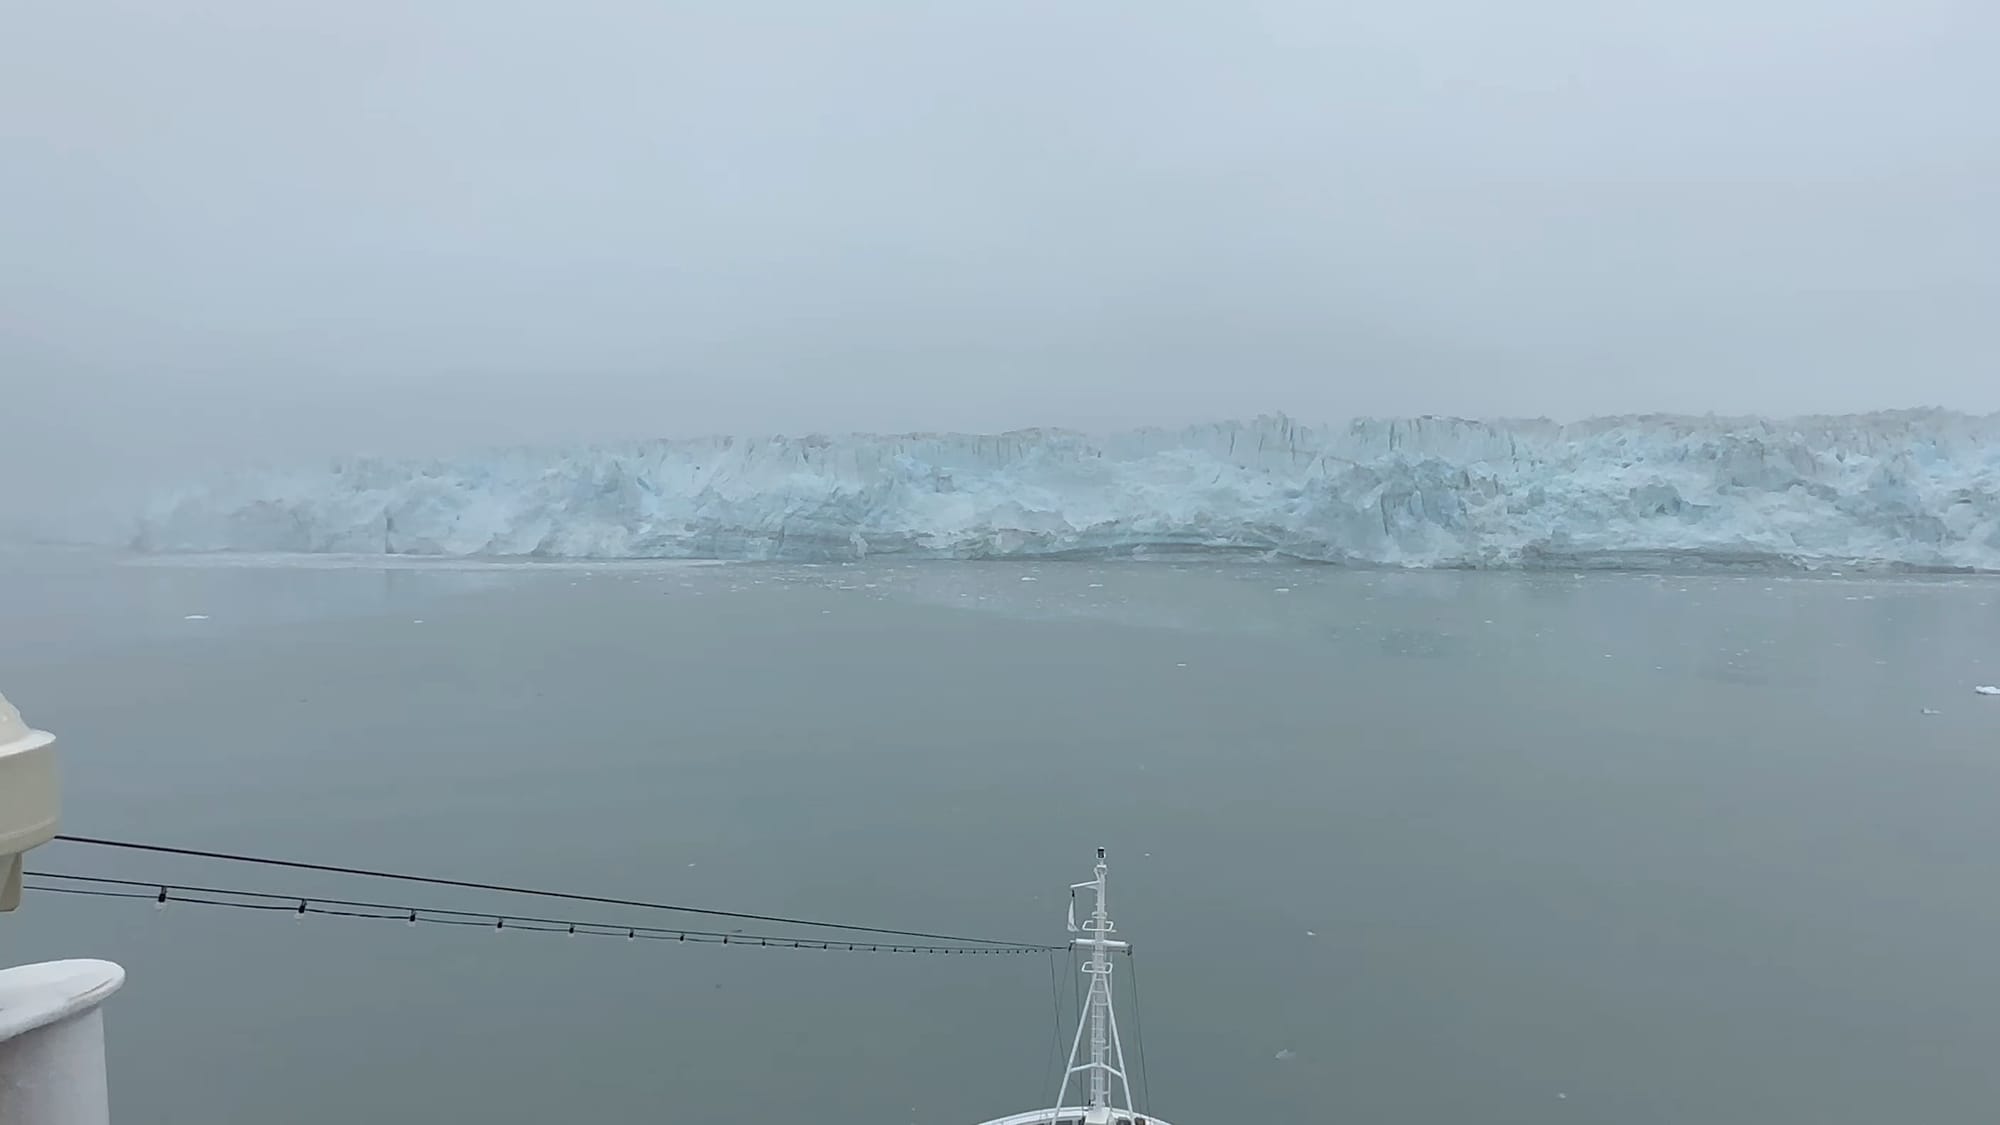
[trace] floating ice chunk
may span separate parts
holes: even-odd
[[[1295,1052],[1290,1049],[1281,1049],[1274,1056],[1277,1061],[1291,1061],[1297,1057]]]
[[[189,621],[201,621],[210,620],[209,615],[205,614],[187,614],[183,619]]]
[[[1986,696],[2000,696],[2000,686],[1988,685],[1978,685],[1973,690],[1978,694]]]
[[[1922,714],[1928,716],[1935,716],[1941,714],[1941,710],[1930,708],[1922,708]]]

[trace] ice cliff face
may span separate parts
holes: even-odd
[[[1561,425],[1542,421],[1364,420],[1337,427],[1304,426],[1281,417],[1094,437],[1071,432],[696,440],[519,452],[450,461],[347,460],[318,471],[249,475],[164,497],[142,516],[133,542],[141,549],[566,557],[632,557],[826,560],[887,553],[957,558],[1203,549],[1271,552],[1303,559],[1399,566],[1653,565],[1680,560],[2000,569],[2000,417],[1913,411],[1782,420],[1636,416]]]

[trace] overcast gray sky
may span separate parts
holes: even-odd
[[[0,0],[0,425],[36,434],[0,451],[6,491],[97,461],[122,472],[345,450],[449,452],[484,443],[706,433],[1173,423],[1281,409],[1313,420],[1391,413],[1578,415],[1637,410],[1798,412],[1932,404],[2000,409],[2000,5],[1987,0],[1203,0],[930,2],[579,0]]]

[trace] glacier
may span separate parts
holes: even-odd
[[[1279,417],[1097,435],[1042,429],[1004,433],[715,438],[501,452],[441,460],[350,458],[309,470],[245,472],[160,495],[139,515],[130,545],[152,552],[250,551],[516,558],[649,558],[826,561],[885,555],[965,559],[1234,550],[1341,564],[1408,567],[1656,567],[1680,564],[1830,566],[2000,571],[2000,416],[1911,410],[1783,419],[1653,415],[1598,418],[1566,424],[1543,420],[1367,419],[1321,427]]]

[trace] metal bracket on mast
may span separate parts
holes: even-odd
[[[1123,1109],[1128,1113],[1136,1112],[1116,1021],[1112,987],[1112,954],[1129,949],[1129,944],[1114,937],[1116,930],[1108,912],[1106,849],[1099,847],[1093,880],[1072,885],[1068,929],[1083,936],[1072,939],[1072,946],[1088,954],[1080,970],[1090,979],[1089,989],[1054,1107],[1056,1113],[1062,1109],[1071,1078],[1080,1073],[1086,1074],[1088,1097],[1083,1119],[1084,1125],[1110,1125],[1113,1119],[1112,1079],[1116,1079],[1123,1092]],[[1075,916],[1075,892],[1087,889],[1095,894],[1090,916],[1079,925]],[[1084,1057],[1085,1031],[1089,1032],[1088,1058]]]

